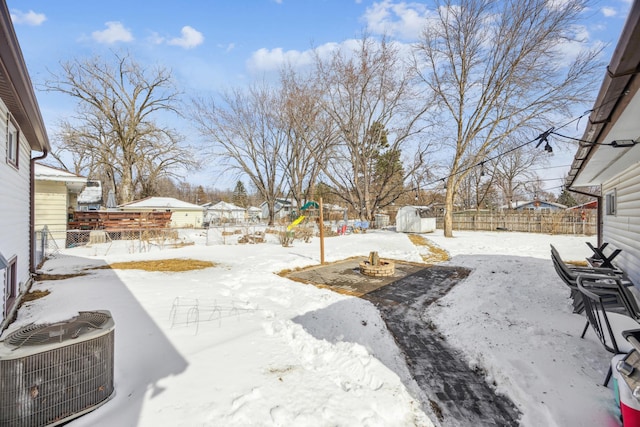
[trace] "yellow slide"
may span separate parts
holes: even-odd
[[[287,231],[289,231],[297,225],[302,221],[303,221],[305,217],[304,215],[300,215],[300,216],[289,225],[288,224]]]

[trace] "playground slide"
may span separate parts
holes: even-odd
[[[290,224],[287,227],[287,231],[289,231],[297,225],[302,221],[303,221],[305,217],[304,215],[300,215],[299,217]]]
[[[295,220],[290,224],[287,227],[287,231],[289,231],[299,224],[299,223],[305,219],[305,215],[303,214],[302,214]],[[312,207],[318,209],[319,207],[318,203],[314,201],[310,201],[306,203],[305,203],[303,207],[299,210],[302,212],[306,211],[307,209]]]

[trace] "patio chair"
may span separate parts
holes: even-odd
[[[630,284],[624,272],[617,268],[592,267],[570,266],[564,262],[556,248],[552,245],[550,245],[551,249],[551,254],[552,260],[557,261],[561,269],[569,276],[575,276],[580,273],[595,274],[603,274],[622,278],[624,283]]]
[[[591,280],[587,277],[579,276],[577,280],[578,289],[582,294],[587,321],[594,331],[597,337],[607,351],[614,354],[623,354],[627,353],[633,349],[632,345],[623,337],[623,332],[629,330],[638,329],[639,325],[637,321],[627,315],[606,311],[603,296],[605,291],[601,289],[599,294],[590,289],[585,286],[585,282]],[[607,386],[612,373],[610,363],[603,386]],[[613,288],[610,292],[616,292]]]
[[[553,246],[551,246],[551,256],[554,268],[561,279],[571,290],[571,296],[573,303],[573,312],[578,314],[583,312],[584,308],[582,300],[582,296],[577,287],[577,278],[579,274],[599,275],[598,279],[593,280],[600,280],[600,287],[608,288],[618,286],[613,282],[609,282],[599,279],[616,278],[620,277],[614,274],[603,274],[597,269],[592,269],[586,268],[578,270],[570,269],[562,260]],[[618,301],[615,295],[611,295],[607,297],[607,306],[612,309],[625,307],[622,301]]]
[[[573,303],[573,312],[580,314],[584,309],[581,295],[577,288],[576,282],[578,275],[595,275],[604,276],[594,280],[599,283],[597,287],[617,287],[618,283],[624,286],[631,286],[634,284],[619,270],[615,270],[604,268],[576,267],[570,267],[562,260],[555,246],[551,245],[551,256],[554,267],[558,275],[562,280],[571,290],[571,296]],[[616,295],[606,297],[606,304],[609,309],[614,310],[625,307],[622,301],[618,301]],[[616,281],[607,282],[604,278],[609,278]],[[586,324],[583,335],[588,326]],[[633,294],[628,293],[633,299]]]

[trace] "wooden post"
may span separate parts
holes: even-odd
[[[319,200],[319,217],[320,239],[320,259],[321,265],[324,264],[324,235],[323,212],[323,203],[322,196]]]

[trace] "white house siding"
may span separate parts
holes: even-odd
[[[174,228],[201,228],[203,225],[203,220],[204,214],[203,210],[197,211],[188,211],[172,210],[171,225]]]
[[[0,218],[0,252],[9,262],[17,256],[16,274],[19,285],[18,293],[24,292],[30,280],[29,264],[30,260],[29,232],[30,192],[29,184],[30,180],[30,163],[31,151],[29,145],[20,132],[18,162],[18,170],[6,162],[7,109],[4,103],[0,99],[0,117],[5,118],[0,121],[0,183],[0,204],[2,211]],[[5,301],[4,276],[0,290],[0,301],[2,308],[0,319],[4,320]]]
[[[65,183],[58,181],[49,181],[35,180],[35,231],[41,231],[45,225],[51,233],[51,235],[56,241],[59,247],[64,247],[68,218],[68,207],[73,206],[68,199],[68,191]]]
[[[633,166],[620,174],[614,179],[603,184],[602,188],[603,202],[603,241],[608,243],[614,248],[622,249],[621,253],[615,258],[614,263],[627,272],[632,281],[640,287],[640,259],[632,255],[640,253],[640,217],[638,213],[640,209],[640,168]],[[606,194],[613,191],[616,195],[616,215],[607,215]]]

